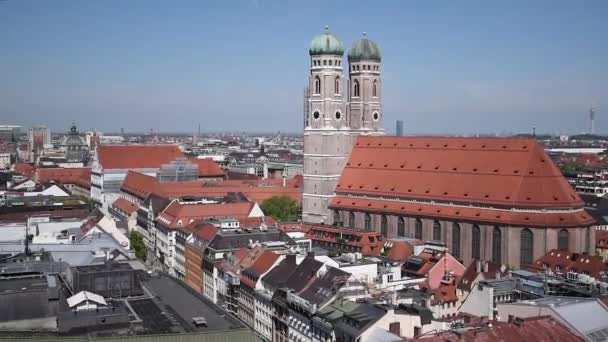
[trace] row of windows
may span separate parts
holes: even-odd
[[[368,70],[369,71],[379,71],[379,65],[352,65],[351,68],[352,71]]]
[[[331,60],[313,60],[313,66],[322,66],[320,65],[327,66],[332,66],[332,64],[336,66],[341,66],[341,60],[333,60],[329,59]]]
[[[531,230],[527,228],[521,231],[520,236],[520,267],[524,268],[533,262],[534,255],[533,250],[534,243],[533,234]],[[501,263],[502,257],[502,232],[500,228],[496,226],[492,232],[492,261],[496,263]],[[461,258],[461,229],[459,224],[455,222],[452,225],[450,253],[457,258]],[[481,260],[481,228],[477,225],[473,225],[471,232],[471,258]],[[569,246],[569,232],[565,229],[558,231],[558,249],[564,250],[568,250]],[[423,239],[423,224],[421,219],[416,219],[414,227],[414,238],[419,239]],[[441,222],[434,220],[432,230],[432,239],[441,241]],[[397,224],[397,236],[401,237],[405,237],[405,217],[398,217]],[[381,216],[380,229],[382,236],[388,237],[388,219],[386,215]],[[371,214],[366,213],[364,219],[364,229],[368,231],[372,230]],[[354,229],[355,216],[354,212],[349,212],[349,226]],[[339,212],[336,212],[337,222],[341,222]]]
[[[321,80],[319,76],[315,76],[314,87],[314,95],[321,95]],[[353,80],[353,97],[360,97],[360,85],[358,80]],[[340,78],[339,76],[334,79],[334,94],[340,94]],[[372,84],[372,96],[377,98],[377,90],[378,86],[377,84],[377,80],[374,80]]]

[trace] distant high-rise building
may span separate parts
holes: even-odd
[[[396,123],[396,136],[403,136],[403,121],[401,120],[397,120]]]
[[[47,147],[51,147],[51,132],[47,127],[43,126],[37,126],[29,128],[28,133],[28,139],[30,155],[30,161],[34,162],[37,156],[40,156],[41,151]]]
[[[5,142],[16,142],[19,138],[21,131],[20,132],[21,127],[20,126],[8,125],[0,125],[0,141]]]

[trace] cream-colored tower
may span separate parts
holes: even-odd
[[[350,84],[344,87],[343,82],[343,44],[336,35],[328,32],[327,27],[325,32],[312,40],[309,52],[310,56],[310,74],[308,86],[308,105],[305,110],[304,131],[304,162],[303,221],[308,223],[332,225],[338,220],[328,208],[343,169],[348,159],[356,136],[362,134],[382,134],[382,117],[380,101],[380,54],[376,44],[366,39],[356,42],[349,53],[349,58],[352,66],[356,65],[359,69],[349,70]],[[348,88],[347,93],[349,101],[347,106],[344,90]],[[352,87],[357,83],[358,89]]]

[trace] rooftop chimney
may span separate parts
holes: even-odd
[[[487,261],[485,261],[484,266],[484,271],[486,274],[489,270],[489,262]]]
[[[476,273],[481,273],[481,260],[476,260]]]

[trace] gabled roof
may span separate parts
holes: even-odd
[[[193,222],[207,218],[215,218],[228,217],[241,218],[248,217],[256,203],[245,202],[214,204],[188,204],[173,200],[159,215],[157,219],[162,225],[168,228],[180,228],[189,225]]]
[[[545,264],[553,272],[569,273],[571,269],[574,269],[576,273],[580,273],[584,272],[598,280],[603,278],[607,275],[608,267],[598,256],[593,256],[565,251],[563,250],[552,249],[546,253],[528,267],[532,271],[543,271]],[[558,266],[560,270],[556,270]]]
[[[97,294],[92,293],[87,291],[81,291],[68,298],[67,299],[68,307],[73,308],[84,303],[89,304],[90,301],[95,304],[107,306],[107,303],[103,297]]]
[[[163,164],[169,163],[179,158],[184,158],[184,154],[179,149],[177,145],[101,145],[97,147],[97,157],[103,169],[126,169],[149,168],[159,168]]]
[[[327,271],[319,277],[315,279],[304,288],[298,295],[303,298],[310,302],[310,303],[319,304],[323,303],[332,298],[346,283],[351,274],[349,273],[333,267],[327,267]]]
[[[46,184],[52,181],[61,184],[76,184],[85,187],[90,187],[91,172],[91,168],[84,167],[82,168],[40,168],[35,171],[35,175],[34,177],[37,182],[41,184]]]
[[[584,204],[537,141],[530,138],[474,138],[440,137],[383,137],[361,136],[356,142],[336,189],[338,196],[332,202],[332,207],[337,208],[380,211],[384,208],[410,215],[483,220],[498,216],[514,220],[519,224],[528,223],[548,225],[590,225],[594,220],[585,212],[562,214],[505,213],[488,208],[559,209],[581,209]],[[432,205],[429,201],[474,204],[482,209],[472,208],[470,213],[464,209],[457,213],[442,205]],[[370,200],[350,199],[346,195],[366,197]],[[381,197],[396,198],[400,201],[380,201]],[[420,204],[414,201],[429,202]]]
[[[264,283],[272,287],[277,288],[283,287],[292,274],[294,273],[297,267],[295,255],[285,257],[280,263],[266,274],[262,279]]]
[[[481,261],[474,259],[465,271],[458,283],[458,289],[470,291],[476,278],[481,274],[483,278],[482,280],[496,279],[497,271],[500,275],[503,273],[501,269],[502,265],[493,262],[485,261]],[[479,272],[477,271],[479,266]]]
[[[401,240],[392,240],[392,246],[389,252],[386,257],[388,259],[392,261],[404,261],[414,254],[413,248],[407,241]]]
[[[269,250],[265,250],[257,259],[253,265],[247,268],[242,272],[241,277],[241,283],[246,285],[252,288],[254,288],[260,276],[269,270],[274,264],[279,257],[279,255]]]
[[[137,211],[137,205],[123,198],[119,198],[112,203],[112,207],[113,207],[121,211],[130,216],[132,214]]]
[[[550,342],[583,342],[585,340],[551,317],[544,316],[530,318],[518,319],[511,323],[507,322],[493,321],[491,325],[483,324],[483,326],[473,327],[459,331],[449,331],[441,332],[434,336],[428,336],[419,338],[415,338],[409,341],[424,342],[443,342],[448,341],[471,342],[502,341],[527,341]]]
[[[198,165],[198,177],[224,177],[225,175],[224,171],[216,162],[211,159],[205,158],[190,158],[189,161],[197,165]]]
[[[33,164],[20,162],[16,162],[18,163],[15,163],[14,168],[15,172],[22,175],[26,177],[32,177],[34,176],[35,168]]]
[[[148,195],[156,190],[158,182],[156,178],[152,176],[146,175],[135,171],[129,170],[125,178],[122,183],[121,187],[121,191],[126,192],[137,197],[142,200],[146,198]]]
[[[323,265],[323,263],[314,259],[314,256],[307,256],[297,267],[289,278],[286,283],[286,287],[291,289],[297,292],[301,291],[306,285],[311,278],[315,276],[318,271]]]
[[[217,227],[211,224],[205,223],[203,223],[198,225],[194,228],[194,232],[193,235],[200,240],[204,241],[209,242],[213,240],[220,229],[220,228]]]

